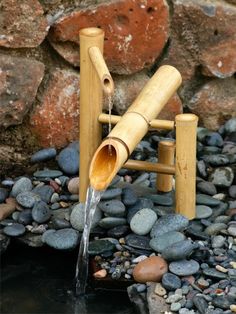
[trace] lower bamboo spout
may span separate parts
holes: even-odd
[[[111,132],[108,137],[98,148],[94,155],[91,163],[89,176],[91,186],[97,190],[102,190],[106,189],[116,174],[127,160],[129,156],[148,130],[151,120],[155,119],[164,106],[180,85],[181,83],[181,75],[174,67],[166,65],[159,68],[143,89],[136,99]]]

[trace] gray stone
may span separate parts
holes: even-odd
[[[212,303],[215,307],[220,308],[224,310],[225,310],[229,309],[231,304],[235,304],[235,302],[230,302],[228,298],[226,297],[228,296],[222,295],[218,296],[218,295],[213,297]]]
[[[149,243],[151,248],[155,251],[160,253],[167,248],[173,244],[177,242],[181,241],[185,239],[185,235],[177,231],[171,231],[166,233],[165,233],[157,237],[152,238]]]
[[[165,273],[162,278],[162,284],[164,288],[168,290],[173,291],[180,288],[181,286],[181,281],[179,277],[174,274],[170,273]]]
[[[85,209],[84,204],[80,203],[73,207],[70,217],[70,222],[73,228],[79,231],[83,231],[84,227],[84,221]],[[102,217],[102,213],[101,210],[97,207],[94,214],[91,229],[92,229],[97,226]]]
[[[217,190],[215,186],[212,182],[204,181],[202,181],[197,184],[197,189],[204,194],[206,194],[211,195],[211,196],[216,194],[217,192]]]
[[[184,216],[179,214],[168,214],[164,216],[163,216],[159,219],[156,222],[153,227],[151,231],[151,237],[156,237],[161,235],[167,232],[172,231],[178,231],[182,230],[187,227],[189,223],[188,219]]]
[[[6,251],[10,243],[10,238],[4,234],[2,233],[0,233],[0,256]]]
[[[89,243],[88,251],[90,255],[98,255],[107,252],[114,251],[116,247],[111,241],[104,239],[98,239],[100,240],[95,240]]]
[[[220,204],[220,201],[208,195],[202,194],[197,194],[196,197],[196,203],[199,205],[216,206]]]
[[[146,198],[139,198],[135,204],[128,208],[127,219],[128,223],[129,221],[129,224],[132,218],[140,209],[144,208],[148,208],[153,209],[154,205],[152,201]]]
[[[106,229],[110,229],[116,226],[123,225],[127,224],[126,223],[126,219],[125,218],[113,217],[106,217],[102,219],[101,219],[99,223],[99,226]]]
[[[204,161],[212,166],[222,166],[226,165],[230,163],[230,159],[229,159],[228,155],[220,154],[216,154],[214,155],[204,156],[202,157]]]
[[[60,230],[58,229],[70,228],[71,226],[70,222],[64,219],[54,218],[52,220],[52,225],[53,229]]]
[[[215,279],[219,279],[219,280],[227,278],[227,275],[224,273],[217,270],[213,268],[206,268],[203,270],[203,274],[208,277]]]
[[[76,247],[79,241],[79,232],[71,228],[64,228],[66,229],[54,230],[52,229],[45,232],[42,237],[42,241],[51,247],[60,250],[68,250],[72,249]]]
[[[79,170],[79,153],[77,149],[72,146],[64,148],[60,153],[59,153],[57,161],[59,166],[65,174],[70,175],[74,175],[78,174]]]
[[[29,233],[26,233],[22,236],[18,238],[18,241],[23,243],[27,245],[28,246],[36,248],[39,247],[41,247],[45,244],[42,241],[42,235],[40,234],[34,234],[27,232]]]
[[[196,217],[194,218],[199,219],[204,219],[210,217],[212,214],[212,210],[209,206],[203,205],[197,205],[196,208]]]
[[[41,200],[47,203],[49,203],[54,192],[54,191],[53,187],[52,187],[48,185],[44,185],[42,186],[36,186],[33,190],[32,192],[39,196]]]
[[[125,206],[130,206],[134,205],[137,201],[138,199],[135,192],[132,188],[128,187],[126,187],[122,189],[122,202],[123,202]]]
[[[114,238],[118,238],[118,239],[122,237],[125,237],[130,231],[130,227],[127,225],[119,225],[121,226],[117,226],[108,230],[107,235],[110,237]]]
[[[229,187],[229,193],[230,197],[235,198],[236,200],[236,185],[233,185]]]
[[[131,234],[130,234],[125,237],[125,243],[130,246],[138,249],[151,250],[150,245],[149,247],[150,238],[146,236]]]
[[[132,231],[136,234],[140,235],[144,235],[148,234],[151,230],[153,226],[157,219],[157,216],[155,212],[151,209],[147,208],[144,208],[140,210],[132,217],[130,224],[130,227]]]
[[[221,235],[216,235],[218,236],[213,236],[212,241],[212,247],[215,248],[219,248],[223,247],[226,243],[225,241],[226,241],[225,237],[224,237]]]
[[[35,194],[32,192],[28,191],[26,192],[22,192],[17,195],[16,199],[18,203],[19,204],[24,207],[27,208],[32,208],[34,206],[35,202],[40,200],[40,198]]]
[[[30,179],[26,177],[21,177],[21,178],[17,180],[14,184],[12,188],[11,195],[11,196],[15,197],[19,194],[23,192],[30,191],[32,190],[32,184]]]
[[[101,200],[105,201],[103,200],[110,200],[119,196],[122,194],[122,189],[120,188],[111,188],[107,189],[103,194],[102,193]]]
[[[234,224],[232,224],[232,226],[231,224],[227,230],[229,234],[230,235],[234,237],[236,237],[236,225]]]
[[[155,204],[166,206],[170,206],[173,205],[173,201],[172,197],[171,197],[167,195],[163,195],[156,194],[152,195],[148,195],[147,198],[151,199],[154,203]]]
[[[51,216],[51,211],[49,207],[46,203],[42,201],[37,201],[39,202],[36,202],[32,210],[32,214],[33,220],[39,223],[43,223],[49,220]]]
[[[6,202],[5,201],[6,197],[7,198],[9,193],[7,189],[5,188],[0,188],[0,203]]]
[[[98,205],[98,206],[103,212],[109,216],[116,217],[124,217],[126,209],[124,205],[121,201],[117,200],[109,200],[105,201],[100,201]]]
[[[181,303],[177,302],[175,302],[171,304],[170,310],[176,312],[178,312],[181,307]]]
[[[170,263],[169,266],[169,270],[173,273],[178,276],[188,276],[197,273],[200,267],[199,263],[194,260],[182,260],[178,261],[175,261]]]
[[[236,118],[232,118],[230,119],[225,123],[224,128],[227,133],[235,132],[236,130]]]
[[[208,235],[214,235],[218,234],[221,230],[223,230],[227,228],[227,225],[223,223],[214,223],[210,225],[203,231]]]
[[[193,303],[199,312],[201,314],[205,314],[206,312],[207,306],[208,308],[208,302],[203,298],[205,297],[201,296],[195,295],[193,298]]]
[[[172,261],[184,259],[189,256],[198,245],[193,242],[190,240],[183,240],[172,244],[162,251],[162,256],[165,260],[169,261]]]
[[[46,169],[42,170],[39,170],[33,173],[34,177],[38,178],[39,179],[52,178],[56,178],[62,176],[63,174],[62,172],[58,170],[53,170]]]
[[[30,209],[27,209],[23,210],[23,211],[19,213],[18,219],[17,219],[20,224],[27,225],[31,224],[33,219],[32,216],[32,211]]]
[[[56,157],[56,155],[57,153],[55,148],[46,148],[41,150],[40,150],[35,153],[31,156],[31,162],[34,163],[46,161]]]
[[[214,169],[209,178],[209,181],[219,187],[227,187],[231,186],[232,183],[234,178],[234,173],[231,167],[220,167],[215,169]]]
[[[4,234],[5,234],[12,237],[19,236],[23,235],[24,234],[26,229],[25,229],[24,225],[17,223],[13,223],[5,227],[4,228],[3,230]]]

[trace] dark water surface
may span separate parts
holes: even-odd
[[[0,314],[55,314],[114,314],[133,314],[135,313],[127,295],[126,291],[110,290],[100,290],[92,291],[85,297],[78,300],[74,297],[74,281],[77,252],[61,252],[47,248],[30,248],[12,243],[8,249],[1,258],[1,287]]]

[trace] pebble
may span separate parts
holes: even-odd
[[[166,295],[166,291],[164,287],[163,287],[161,283],[157,283],[155,287],[155,290],[154,291],[157,295],[162,296]]]
[[[202,181],[197,184],[197,189],[204,194],[211,195],[211,196],[216,194],[217,192],[217,190],[215,186],[212,182],[204,181]]]
[[[55,230],[51,229],[46,231],[42,236],[42,241],[51,247],[60,250],[69,250],[74,248],[77,246],[79,239],[79,232],[71,228],[64,228],[66,229]]]
[[[8,193],[9,194],[7,189],[5,188],[0,188],[0,203],[3,203],[6,199],[8,197]]]
[[[215,168],[209,177],[209,181],[219,187],[227,187],[231,186],[232,183],[234,178],[234,173],[231,167],[218,167],[220,168]]]
[[[190,240],[183,240],[172,244],[162,251],[162,256],[165,260],[170,261],[172,261],[184,259],[190,255],[193,251],[194,249],[198,247],[198,245]]]
[[[128,208],[127,219],[127,220],[130,224],[130,222],[135,213],[139,211],[140,209],[144,208],[148,208],[153,209],[154,205],[152,201],[148,199],[144,198],[139,198],[136,203]]]
[[[43,169],[45,170],[39,170],[33,173],[35,174],[32,175],[38,179],[52,178],[56,178],[61,176],[64,174],[61,171],[57,170]]]
[[[41,150],[40,150],[33,154],[31,157],[30,161],[33,163],[41,162],[49,160],[55,158],[57,153],[55,148],[46,148]]]
[[[103,194],[102,193],[101,200],[110,200],[114,198],[116,198],[120,196],[122,192],[122,189],[120,188],[111,188],[107,189]]]
[[[157,237],[152,238],[149,243],[151,248],[155,251],[160,253],[167,248],[173,244],[177,242],[181,241],[185,239],[185,235],[183,233],[176,231],[169,231],[171,232],[164,233],[164,234]]]
[[[182,260],[178,261],[175,261],[170,263],[169,266],[169,270],[174,274],[178,276],[188,276],[197,273],[200,267],[198,262],[194,260]]]
[[[125,218],[111,217],[104,217],[106,218],[102,218],[99,223],[99,226],[103,228],[108,229],[115,227],[115,226],[124,225],[126,224],[126,220]]]
[[[164,195],[155,194],[151,195],[146,196],[153,201],[155,205],[156,204],[166,206],[172,206],[173,204],[173,198],[167,195]]]
[[[141,283],[145,283],[149,281],[157,282],[161,282],[160,281],[164,273],[166,273],[168,269],[168,266],[166,262],[163,258],[156,256],[152,256],[140,262],[135,266],[133,270],[133,274],[134,280]]]
[[[133,232],[138,235],[144,235],[148,234],[151,230],[153,226],[157,219],[157,216],[155,212],[151,209],[147,208],[142,208],[144,209],[139,210],[132,218],[130,222],[130,227]]]
[[[196,197],[196,203],[199,205],[216,206],[220,204],[220,201],[208,195],[202,194],[197,194]]]
[[[70,222],[64,219],[54,218],[53,218],[51,222],[52,222],[52,225],[53,229],[57,229],[55,230],[66,228],[70,228],[71,226]]]
[[[21,177],[21,178],[17,180],[14,184],[12,188],[11,195],[13,197],[17,197],[17,195],[23,192],[31,191],[33,186],[30,179],[26,177]]]
[[[32,211],[30,209],[27,209],[23,210],[23,211],[19,213],[18,219],[17,219],[20,224],[26,225],[31,224],[33,220],[32,215]]]
[[[132,260],[132,263],[136,264],[146,259],[148,257],[145,255],[141,255],[137,257]]]
[[[32,210],[32,214],[33,220],[39,223],[43,223],[49,220],[51,216],[51,211],[48,205],[43,201],[40,201],[36,202]]]
[[[32,192],[40,197],[41,200],[47,203],[49,203],[54,192],[54,191],[53,187],[52,187],[48,185],[44,185],[42,186],[36,186],[33,190]]]
[[[115,244],[108,240],[102,239],[98,239],[100,240],[95,240],[89,243],[88,251],[90,255],[96,255],[112,251],[116,250],[115,249]]]
[[[208,235],[215,235],[217,234],[224,229],[228,228],[227,227],[227,225],[223,223],[214,223],[210,225],[205,229],[204,233],[205,232]]]
[[[231,304],[227,297],[222,295],[218,296],[214,296],[212,302],[212,303],[214,306],[222,309],[225,310],[229,309]]]
[[[65,174],[70,175],[74,175],[78,174],[79,170],[79,153],[76,147],[70,146],[68,146],[61,151],[58,156],[57,161],[60,168]]]
[[[202,157],[206,163],[210,164],[212,166],[222,166],[226,165],[230,163],[229,154],[228,156],[223,154],[213,154],[215,155],[204,156]]]
[[[20,236],[24,234],[26,230],[24,225],[22,224],[17,223],[13,223],[11,224],[6,226],[3,230],[4,234],[9,236],[14,237]]]
[[[201,314],[205,314],[206,312],[207,307],[208,309],[208,302],[203,298],[205,297],[201,296],[195,295],[193,298],[193,303],[199,312]]]
[[[173,302],[175,303],[172,303],[170,309],[172,310],[170,311],[178,312],[179,311],[181,307],[181,303],[177,302]]]
[[[72,194],[79,194],[79,177],[75,177],[73,178],[68,181],[68,186],[67,184],[68,191]]]
[[[122,189],[122,194],[121,199],[122,197],[122,202],[123,202],[125,206],[131,206],[135,204],[136,204],[137,200],[138,200],[137,196],[135,192],[132,188],[126,187]]]
[[[161,235],[167,232],[172,231],[179,231],[187,227],[189,223],[188,219],[184,216],[179,214],[168,214],[164,216],[157,220],[152,229],[150,234],[152,238],[153,237],[156,237]]]
[[[16,199],[18,203],[19,204],[25,208],[32,208],[34,206],[35,202],[40,200],[40,199],[35,193],[28,191],[26,192],[22,192],[17,195]]]
[[[181,286],[181,281],[179,277],[174,274],[168,272],[164,274],[162,278],[162,284],[164,288],[170,291],[173,291],[180,288]]]
[[[203,205],[197,205],[196,208],[196,217],[194,218],[199,219],[204,219],[209,218],[212,214],[213,211],[212,210],[209,206]]]
[[[125,243],[130,246],[138,249],[142,249],[149,250],[151,249],[149,245],[150,239],[149,237],[140,235],[132,234],[128,234],[125,238]]]
[[[211,268],[206,268],[203,270],[203,274],[207,276],[208,277],[215,279],[223,279],[227,278],[227,275],[226,274],[216,270],[217,269]]]
[[[107,231],[107,235],[110,237],[116,238],[120,239],[118,238],[125,237],[130,231],[130,227],[127,225],[121,225],[110,229]]]
[[[84,228],[84,222],[85,208],[83,203],[78,203],[80,204],[76,204],[73,208],[70,217],[70,222],[73,228],[77,230],[82,232]],[[102,213],[100,209],[97,207],[96,206],[95,212],[93,218],[91,229],[95,228],[98,224],[102,217]]]
[[[221,235],[216,235],[218,236],[213,236],[212,241],[212,247],[215,248],[220,248],[224,246],[225,244],[225,239],[226,241],[225,237],[224,237]]]
[[[107,272],[106,269],[102,269],[98,271],[93,274],[93,277],[97,279],[105,278],[107,276]]]
[[[98,205],[98,206],[103,212],[109,216],[116,217],[124,217],[126,209],[124,205],[121,201],[113,199],[114,200],[100,201]]]
[[[235,132],[236,130],[236,118],[232,118],[230,119],[225,123],[224,128],[227,133]]]

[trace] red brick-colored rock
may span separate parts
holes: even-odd
[[[57,147],[63,147],[70,142],[78,138],[79,132],[79,75],[73,71],[57,69],[51,74],[47,88],[43,96],[42,103],[36,107],[31,116],[31,132],[38,137],[39,143],[42,147],[54,146]]]
[[[43,8],[37,0],[1,0],[0,5],[0,46],[8,47],[12,48],[31,47],[35,47],[39,45],[44,39],[47,34],[49,28],[46,17],[44,15]]]
[[[143,88],[150,78],[146,73],[142,72],[131,75],[127,76],[128,75],[118,76],[114,77],[115,85],[115,90],[114,95],[112,100],[113,104],[113,109],[117,114],[122,115],[128,108],[137,97]],[[158,119],[174,120],[176,115],[182,113],[182,103],[178,95],[176,93],[168,102],[160,113]]]
[[[141,283],[145,283],[149,281],[156,282],[160,282],[161,279],[164,273],[168,272],[168,266],[165,260],[162,258],[158,256],[152,256],[148,258],[147,258],[136,265],[133,270],[133,274],[134,280]]]
[[[7,127],[13,125],[21,124],[24,117],[31,107],[36,95],[38,87],[41,82],[44,75],[44,66],[41,62],[24,58],[20,58],[8,56],[2,54],[0,57],[0,126]]]
[[[192,112],[199,116],[199,124],[204,126],[209,129],[216,130],[222,125],[230,118],[236,116],[236,78],[229,78],[223,80],[215,79],[204,85],[202,87],[193,97],[189,102],[188,106]]]
[[[174,0],[174,14],[172,20],[172,37],[169,52],[169,56],[165,59],[164,63],[175,65],[181,73],[184,81],[192,78],[196,72],[202,69],[202,73],[208,76],[213,76],[221,78],[231,77],[236,70],[236,7],[229,4],[223,1],[211,1],[207,2],[203,0],[196,1],[192,0]]]
[[[79,30],[86,27],[101,27],[105,32],[105,38],[104,53],[110,71],[119,74],[128,74],[136,72],[151,65],[161,53],[169,35],[169,15],[168,6],[165,0],[114,0],[108,3],[103,3],[95,7],[73,12],[56,22],[52,27],[49,34],[49,39],[54,48],[68,61],[74,65],[79,66]]]

